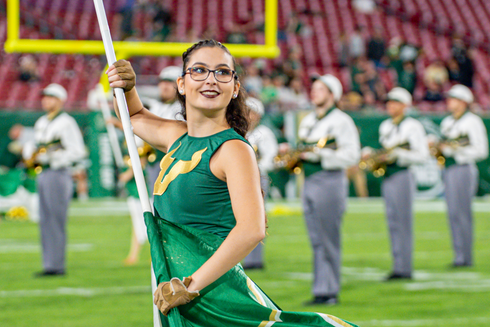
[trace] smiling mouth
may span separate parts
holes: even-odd
[[[204,92],[200,92],[204,97],[209,98],[215,98],[219,96],[220,94],[219,92],[215,91],[202,91]]]

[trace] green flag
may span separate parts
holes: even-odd
[[[201,295],[188,304],[172,309],[168,317],[169,324],[173,327],[208,327],[212,326],[257,327],[281,326],[286,327],[311,326],[326,327],[351,327],[355,325],[330,315],[310,312],[289,312],[283,311],[245,274],[241,264],[237,265],[209,286],[200,291]],[[172,223],[145,212],[145,218],[151,250],[152,261],[157,283],[168,281],[173,277],[181,278],[190,276],[210,258],[222,243],[223,239],[216,235],[183,225]],[[167,318],[161,315],[164,326]]]

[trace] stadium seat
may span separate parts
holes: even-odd
[[[314,30],[310,38],[288,32],[286,42],[279,44],[282,51],[281,58],[285,58],[289,49],[299,44],[303,49],[303,65],[305,69],[305,83],[311,73],[337,72],[345,86],[350,81],[344,70],[339,70],[337,60],[339,47],[338,42],[340,35],[352,33],[356,25],[365,26],[367,33],[372,33],[375,27],[381,27],[388,40],[394,37],[400,37],[417,46],[423,46],[425,56],[416,68],[419,79],[430,61],[436,58],[446,59],[450,56],[451,33],[456,32],[460,33],[475,46],[474,56],[475,72],[475,95],[484,108],[488,109],[490,88],[490,1],[478,0],[377,0],[379,10],[369,14],[357,12],[350,1],[336,0],[278,0],[278,22],[280,27],[284,28],[293,12],[299,13],[308,10],[311,14],[305,15],[307,23]],[[92,2],[88,0],[21,0],[21,21],[20,36],[26,38],[101,39]],[[192,28],[196,33],[202,33],[210,24],[215,26],[218,40],[223,40],[226,35],[226,29],[231,22],[244,22],[250,19],[258,26],[263,18],[264,0],[202,0],[183,1],[171,0],[166,2],[174,12],[173,20],[176,25],[176,39],[185,40],[187,31]],[[85,99],[89,90],[98,82],[101,69],[105,62],[103,56],[82,56],[39,54],[37,58],[39,71],[43,77],[42,83],[59,82],[66,86],[69,91],[68,109],[85,109]],[[36,97],[31,95],[25,99],[24,93],[39,92],[40,85],[22,85],[16,82],[17,76],[16,67],[19,55],[0,53],[0,87],[8,87],[12,91],[0,96],[0,103],[3,107],[17,106],[24,101],[27,107],[35,109]],[[136,5],[134,16],[134,26],[139,32],[140,37],[147,39],[151,37],[151,13],[142,5]],[[180,58],[148,58],[140,62],[141,73],[157,75],[161,69],[169,64],[180,64]],[[116,28],[115,21],[117,10],[125,4],[125,0],[116,0],[106,2],[106,10],[112,30]],[[252,32],[247,35],[251,42],[264,43],[264,35],[260,32]],[[388,72],[380,76],[388,89],[393,85],[394,76]],[[6,39],[5,17],[0,17],[0,42]],[[440,110],[438,106],[422,104],[423,110]]]

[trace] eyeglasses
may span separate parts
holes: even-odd
[[[238,79],[235,71],[230,69],[224,68],[213,70],[203,67],[189,67],[183,74],[183,76],[188,73],[193,80],[198,81],[202,81],[206,80],[211,72],[214,74],[214,78],[219,82],[226,83],[230,82],[233,78]]]

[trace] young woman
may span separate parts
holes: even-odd
[[[134,132],[150,144],[167,153],[160,163],[162,170],[155,183],[154,194],[154,209],[158,227],[169,223],[182,229],[184,234],[202,235],[202,244],[211,239],[221,239],[220,243],[208,258],[193,271],[190,258],[195,254],[189,246],[187,252],[178,252],[179,260],[166,251],[165,239],[160,245],[172,264],[182,264],[192,276],[181,281],[175,275],[170,281],[159,278],[160,263],[155,261],[152,248],[153,263],[159,286],[155,294],[155,302],[164,315],[172,308],[181,305],[179,311],[183,318],[200,326],[220,325],[247,326],[257,326],[266,319],[287,319],[288,313],[272,315],[273,310],[279,310],[249,279],[243,279],[243,271],[238,263],[246,257],[265,236],[265,210],[260,185],[260,175],[253,149],[244,138],[248,130],[248,111],[235,69],[235,61],[227,49],[220,43],[213,40],[205,40],[195,44],[183,53],[183,74],[177,81],[178,94],[183,107],[182,113],[186,121],[171,121],[157,117],[143,107],[135,88],[135,75],[129,63],[121,59],[107,70],[111,87],[119,87],[124,89]],[[308,322],[323,320],[318,326],[332,326],[317,314],[307,313]],[[231,272],[236,274],[226,281],[221,277]]]

